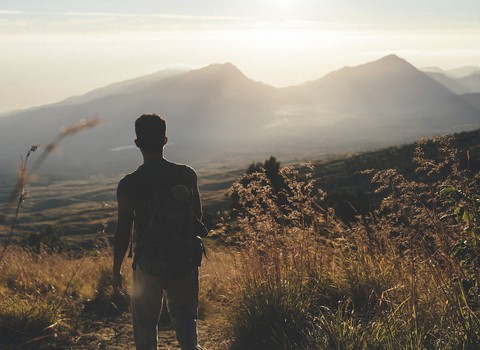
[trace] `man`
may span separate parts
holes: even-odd
[[[147,242],[149,214],[146,209],[152,196],[153,188],[174,184],[190,189],[189,209],[199,220],[202,215],[201,202],[197,185],[197,175],[193,169],[185,165],[176,164],[165,159],[163,155],[163,149],[168,140],[166,136],[166,123],[164,119],[154,114],[144,114],[135,121],[136,146],[140,148],[144,162],[135,172],[126,176],[119,182],[117,190],[118,212],[118,221],[114,236],[113,287],[116,292],[122,290],[122,277],[120,270],[126,252],[130,243],[132,226],[135,222],[135,232],[133,236],[134,250],[132,297],[132,313],[135,345],[137,350],[157,350],[157,326],[162,304],[162,294],[166,297],[168,311],[175,329],[177,338],[182,350],[202,349],[197,343],[197,333],[196,324],[198,301],[198,268],[196,264],[184,264],[182,269],[171,268],[168,264],[163,272],[153,273],[147,268],[147,252],[155,243]],[[153,252],[154,258],[165,258],[173,249],[165,244],[160,244],[157,251]]]

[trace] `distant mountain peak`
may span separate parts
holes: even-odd
[[[188,72],[183,76],[187,79],[194,79],[191,81],[202,81],[219,82],[231,84],[245,84],[256,83],[248,77],[235,66],[231,63],[227,62],[228,63],[221,63],[211,64],[200,69]]]
[[[403,68],[412,69],[416,71],[418,71],[418,69],[404,59],[394,54],[390,54],[390,55],[385,56],[375,61],[364,64],[359,67],[375,66],[379,68],[382,67],[389,69],[394,68]]]
[[[238,70],[238,69],[235,65],[230,62],[225,62],[227,63],[220,64],[218,65],[222,66],[227,69],[233,69]]]
[[[398,74],[402,72],[408,72],[412,74],[420,73],[417,68],[416,68],[407,61],[394,54],[391,54],[374,61],[355,66],[347,66],[339,70],[330,73],[320,80],[327,79],[327,80],[334,79],[338,79],[342,77],[347,77],[353,74],[358,75],[364,75],[367,79],[373,74],[388,74],[395,72]]]
[[[383,57],[378,60],[378,62],[383,61],[387,62],[397,61],[401,61],[406,62],[405,60],[394,54],[390,54],[388,55]]]
[[[199,72],[203,72],[218,75],[236,76],[240,76],[244,78],[246,78],[246,77],[236,66],[229,62],[225,63],[221,63],[211,64],[205,67],[200,69]]]
[[[386,66],[403,65],[407,65],[411,67],[413,67],[409,62],[398,56],[394,54],[390,54],[388,55],[383,57],[379,59],[355,66],[346,66],[340,70],[358,69],[357,68],[373,66],[379,66],[381,65]]]

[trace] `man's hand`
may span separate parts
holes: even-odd
[[[130,237],[134,216],[134,210],[129,198],[128,193],[122,180],[120,182],[117,189],[118,215],[117,224],[114,235],[114,252],[112,272],[112,285],[115,292],[119,292],[123,286],[122,275],[120,274],[122,263],[130,242]]]
[[[123,286],[123,278],[121,274],[122,273],[113,273],[112,278],[112,284],[114,292],[119,292],[122,290]]]

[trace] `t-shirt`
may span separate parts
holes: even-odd
[[[145,163],[132,173],[125,176],[121,181],[125,187],[134,210],[135,233],[142,230],[142,224],[138,218],[142,217],[142,213],[149,198],[152,190],[155,186],[168,185],[174,185],[179,184],[184,185],[192,189],[195,185],[195,171],[190,167],[186,165],[174,163],[165,159],[161,159]],[[134,234],[134,242],[136,239],[136,234]]]

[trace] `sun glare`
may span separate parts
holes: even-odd
[[[295,0],[272,0],[268,3],[273,12],[275,12],[279,10],[286,10],[291,8],[295,4]]]

